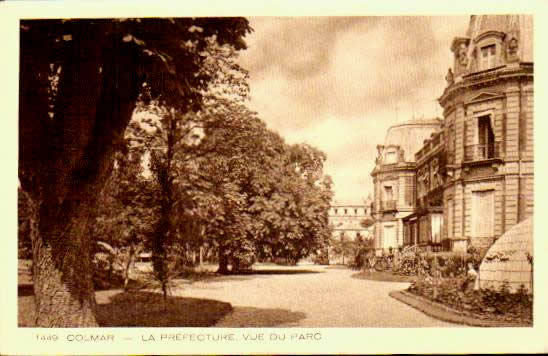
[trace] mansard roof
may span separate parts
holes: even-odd
[[[489,33],[497,33],[507,37],[515,36],[519,43],[518,54],[521,62],[533,62],[533,19],[532,15],[471,15],[470,22],[466,35],[470,40],[470,45],[467,52],[470,54],[474,51],[476,42]]]
[[[436,132],[440,129],[441,121],[439,118],[414,118],[408,121],[391,126],[386,133],[384,144],[385,147],[392,146],[398,146],[404,150],[404,162],[415,162],[415,153],[422,147],[424,140],[430,137],[432,133]]]

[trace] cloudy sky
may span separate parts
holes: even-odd
[[[445,86],[444,77],[452,63],[452,54],[449,49],[453,36],[465,35],[469,16],[456,17],[317,17],[283,18],[259,17],[249,19],[255,32],[246,38],[249,48],[241,54],[241,64],[250,71],[251,99],[249,105],[274,130],[280,133],[289,143],[306,142],[319,148],[329,155],[324,170],[334,179],[336,199],[340,203],[360,201],[373,191],[370,173],[373,168],[377,145],[383,142],[387,127],[412,118],[442,116],[442,111],[436,101]]]

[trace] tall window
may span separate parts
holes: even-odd
[[[489,237],[494,236],[494,190],[488,190],[486,191],[474,191],[472,196],[473,200],[472,203],[472,224],[471,228],[473,237]]]
[[[435,243],[440,243],[441,241],[442,218],[442,214],[432,214],[431,217],[431,226],[432,242]]]
[[[394,225],[385,225],[383,229],[383,248],[387,249],[391,247],[393,247],[391,248],[397,247],[396,234],[396,230]]]
[[[489,45],[481,48],[481,59],[480,57],[481,69],[483,70],[491,68],[495,66],[496,48],[497,47],[493,44],[494,45]]]
[[[494,150],[494,135],[493,130],[491,124],[490,116],[489,115],[478,118],[478,147],[476,152],[477,158],[481,159],[494,158],[495,153]]]
[[[385,186],[384,189],[384,194],[385,192],[384,199],[385,201],[389,201],[393,200],[393,191],[392,186]]]

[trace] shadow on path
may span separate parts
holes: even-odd
[[[306,314],[302,312],[294,312],[284,309],[269,309],[250,307],[234,307],[232,312],[213,326],[218,327],[281,327],[298,326],[297,323],[306,317]]]
[[[165,308],[162,294],[140,291],[139,292],[123,293],[116,294],[108,298],[108,303],[98,304],[96,308],[96,317],[100,326],[105,327],[204,327],[213,325],[232,310],[231,304],[214,300],[168,296]]]
[[[229,303],[208,299],[168,296],[165,311],[164,310],[162,294],[141,291],[128,293],[111,290],[109,294],[97,295],[96,317],[100,327],[251,327],[297,326],[298,322],[306,317],[306,313],[289,311],[284,309],[272,309],[248,307],[232,307]],[[34,327],[34,296],[29,296],[19,297],[19,327]]]
[[[245,271],[238,274],[241,275],[284,275],[305,274],[311,274],[322,273],[324,272],[305,269],[259,269],[261,270],[257,270]]]

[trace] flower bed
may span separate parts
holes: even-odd
[[[393,269],[394,273],[408,276],[427,275],[433,275],[432,267],[434,264],[434,259],[436,259],[437,269],[443,277],[456,277],[466,274],[466,267],[468,263],[473,263],[476,267],[479,263],[478,256],[468,253],[441,252],[435,253],[417,251],[404,251],[396,260]]]
[[[474,290],[471,288],[466,288],[466,278],[441,278],[437,281],[429,277],[415,280],[408,289],[409,292],[443,304],[455,309],[465,311],[474,314],[479,318],[506,321],[513,321],[527,323],[532,325],[532,295],[527,294],[526,290],[523,288],[516,293],[510,293],[506,284],[498,290],[490,289]],[[435,298],[433,294],[437,294]]]

